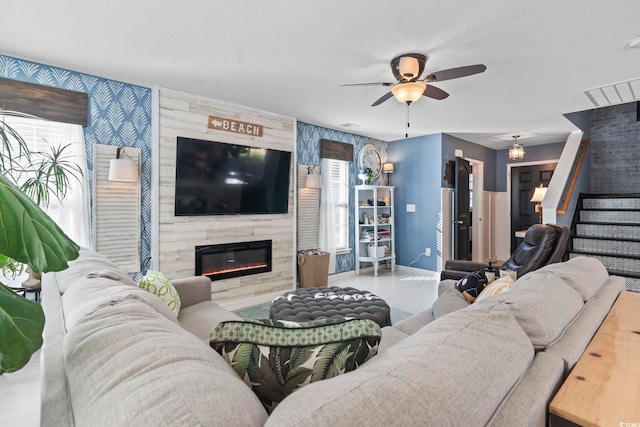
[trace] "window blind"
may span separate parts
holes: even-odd
[[[349,247],[349,189],[348,185],[349,181],[349,162],[332,159],[330,162],[330,174],[331,178],[335,220],[335,244],[337,250],[346,249]]]

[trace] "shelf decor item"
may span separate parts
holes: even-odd
[[[366,182],[368,178],[368,176],[365,169],[360,169],[358,175],[358,180],[359,178],[362,182],[362,185],[366,185]]]

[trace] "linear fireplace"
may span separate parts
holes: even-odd
[[[217,280],[272,271],[272,240],[233,243],[198,246],[195,247],[196,263],[195,274],[209,277],[212,280]]]

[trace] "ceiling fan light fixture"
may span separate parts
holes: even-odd
[[[405,56],[400,59],[398,67],[400,74],[405,78],[409,80],[418,77],[419,71],[419,63],[417,59],[411,56]]]
[[[426,89],[426,84],[422,82],[409,82],[395,85],[391,90],[394,96],[399,102],[404,103],[411,103],[419,99],[423,94]]]

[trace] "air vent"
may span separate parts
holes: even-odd
[[[350,123],[348,122],[346,123],[340,124],[339,126],[343,128],[358,128],[361,126],[359,125],[354,123]]]
[[[599,87],[586,90],[584,92],[595,107],[602,107],[631,102],[640,100],[640,78],[636,78],[631,80],[621,82]]]

